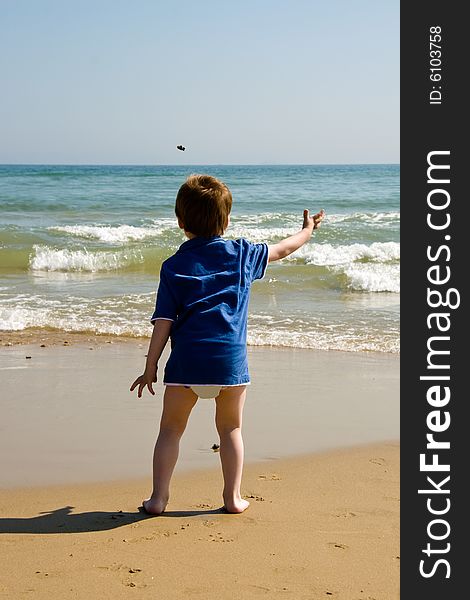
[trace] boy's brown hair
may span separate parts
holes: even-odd
[[[176,197],[175,212],[178,219],[183,225],[185,230],[199,237],[209,237],[223,234],[227,226],[232,204],[232,194],[226,185],[214,177],[207,175],[201,175],[193,174],[188,177],[186,181],[180,188]]]

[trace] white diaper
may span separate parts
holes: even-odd
[[[233,387],[238,387],[250,385],[250,382],[234,385],[190,385],[178,383],[169,383],[163,382],[167,386],[181,386],[187,389],[191,389],[199,398],[204,399],[212,399],[217,398],[221,391],[221,390]]]
[[[203,385],[189,386],[192,390],[199,398],[206,399],[212,399],[217,397],[224,386]]]

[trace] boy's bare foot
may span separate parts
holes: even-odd
[[[148,514],[155,515],[159,515],[164,512],[167,504],[168,500],[166,501],[159,499],[154,499],[152,497],[146,500],[143,500],[142,505],[144,509]]]
[[[229,502],[226,501],[224,505],[225,510],[229,513],[238,514],[244,512],[248,508],[250,504],[247,500],[243,499],[238,499],[236,500],[232,500]]]

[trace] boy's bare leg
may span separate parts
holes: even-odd
[[[226,510],[232,513],[241,513],[249,506],[249,502],[241,497],[240,488],[243,468],[244,450],[243,441],[241,432],[243,408],[246,396],[246,386],[224,388],[216,399],[216,425],[220,438],[220,456],[224,480],[223,498]]]
[[[143,502],[143,506],[147,513],[158,515],[164,511],[169,499],[169,490],[170,482],[178,457],[180,439],[185,429],[192,409],[197,401],[197,395],[190,389],[179,386],[166,386],[163,403],[163,410],[160,425],[160,431],[155,446],[153,458],[153,489],[151,497]]]

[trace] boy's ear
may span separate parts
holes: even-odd
[[[180,218],[176,219],[178,220],[178,224],[179,228],[184,230],[184,225],[182,221],[181,222]]]

